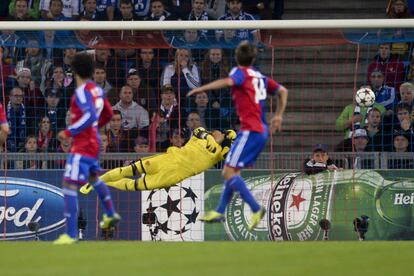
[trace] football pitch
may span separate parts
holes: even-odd
[[[216,276],[223,275],[411,275],[412,271],[414,255],[414,242],[332,242],[199,242],[195,243],[151,242],[81,242],[75,245],[61,246],[55,246],[49,242],[0,242],[1,275],[9,276],[16,275],[54,275],[58,276],[75,275],[112,275],[116,276],[131,275],[208,275]]]

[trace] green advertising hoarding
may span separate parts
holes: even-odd
[[[267,210],[266,215],[258,226],[250,232],[247,227],[250,222],[251,212],[249,208],[236,193],[225,212],[226,220],[223,224],[205,224],[204,232],[206,240],[322,240],[324,232],[319,225],[320,219],[328,219],[331,223],[331,228],[329,232],[329,240],[354,240],[358,238],[353,224],[355,218],[364,215],[369,217],[369,224],[366,240],[381,240],[414,239],[413,213],[414,199],[414,172],[408,171],[340,170],[342,171],[329,171],[309,176],[300,172],[294,173],[278,173],[272,174],[268,171],[248,171],[243,175],[249,188],[255,197]],[[210,171],[205,174],[205,211],[217,208],[223,185],[220,173],[216,171]]]

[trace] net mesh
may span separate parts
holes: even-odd
[[[248,171],[248,183],[263,205],[271,208],[272,194],[284,178],[282,172],[303,170],[304,160],[310,156],[314,144],[326,144],[331,158],[338,167],[353,170],[316,177],[299,176],[284,202],[288,209],[297,208],[298,213],[284,213],[291,216],[288,229],[292,229],[308,218],[306,214],[317,200],[314,196],[319,182],[306,186],[308,182],[319,181],[324,188],[324,216],[344,225],[334,235],[335,239],[350,239],[355,236],[352,227],[353,218],[372,211],[374,207],[358,203],[359,196],[355,189],[359,182],[368,187],[373,185],[359,169],[410,169],[414,167],[411,114],[413,95],[412,86],[401,84],[412,81],[412,31],[408,29],[392,30],[295,30],[291,31],[269,30],[230,30],[218,31],[189,29],[176,31],[48,31],[40,32],[18,31],[3,31],[0,39],[3,50],[1,72],[3,97],[2,102],[12,128],[1,162],[4,186],[0,209],[3,238],[33,238],[34,234],[26,229],[27,223],[40,217],[47,218],[45,227],[40,232],[45,239],[53,239],[62,229],[61,212],[42,211],[38,198],[54,200],[49,189],[37,190],[34,180],[59,186],[69,144],[60,144],[55,137],[58,132],[66,127],[70,98],[75,88],[70,62],[76,52],[86,51],[94,55],[97,64],[94,79],[105,91],[114,109],[119,110],[101,135],[104,143],[101,167],[109,169],[125,165],[141,156],[164,152],[169,146],[182,144],[181,129],[202,126],[211,129],[239,129],[239,122],[228,89],[213,91],[196,98],[187,98],[186,93],[196,86],[227,76],[234,65],[234,49],[243,37],[258,38],[259,54],[256,65],[262,72],[272,77],[289,89],[289,101],[282,132],[274,135],[256,164],[256,168],[267,170],[263,172]],[[204,226],[197,220],[204,210],[216,207],[222,181],[217,171],[209,171],[204,174],[193,177],[170,189],[138,193],[114,192],[113,198],[125,221],[116,232],[101,234],[97,226],[102,211],[94,196],[81,197],[82,214],[79,221],[86,220],[85,238],[90,239],[138,239],[149,240],[268,239],[270,227],[279,227],[268,216],[256,232],[246,231],[251,214],[236,196],[226,216],[233,221],[221,226]],[[377,104],[368,114],[368,108],[358,108],[354,100],[356,91],[363,85],[370,85],[376,94]],[[371,171],[371,176],[383,182],[393,180],[411,183],[413,177],[407,172],[392,173]],[[322,232],[305,226],[304,230],[295,234],[297,239],[322,239]],[[131,112],[122,107],[122,101],[126,101],[125,90],[132,90],[133,99],[140,107]],[[29,201],[13,201],[10,191],[17,188],[28,194]],[[271,116],[276,106],[275,102],[266,106],[267,117]],[[348,196],[336,198],[336,183]],[[378,73],[383,75],[384,82],[378,87]],[[23,210],[18,218],[10,208]],[[399,187],[403,204],[406,189]],[[399,203],[399,197],[394,196],[393,201]],[[278,240],[280,235],[269,235]],[[385,234],[379,239],[390,237]]]

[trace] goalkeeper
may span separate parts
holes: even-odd
[[[208,169],[224,159],[237,135],[234,130],[227,130],[224,134],[217,130],[210,133],[200,126],[194,130],[192,136],[188,142],[181,148],[172,146],[168,148],[166,153],[158,154],[140,159],[128,166],[113,169],[107,172],[100,177],[108,186],[121,190],[130,191],[159,189],[170,187],[180,182],[185,179],[202,172]],[[81,187],[80,192],[87,195],[93,188],[89,183]],[[134,176],[136,179],[129,178]]]

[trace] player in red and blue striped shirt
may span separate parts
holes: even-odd
[[[239,192],[241,197],[250,207],[253,213],[249,229],[255,228],[263,217],[265,213],[265,209],[258,204],[247,187],[243,179],[240,174],[240,169],[252,166],[255,162],[258,156],[265,146],[269,132],[265,118],[264,105],[267,95],[278,95],[278,100],[277,109],[274,116],[271,121],[270,132],[281,131],[282,120],[287,101],[287,89],[270,78],[263,75],[253,67],[257,54],[257,49],[255,45],[251,44],[247,41],[242,41],[236,49],[236,61],[238,66],[232,69],[228,78],[217,80],[198,88],[191,90],[188,96],[205,91],[223,88],[227,87],[231,87],[233,101],[241,124],[240,131],[226,159],[223,174],[225,180],[224,187],[219,206],[216,210],[208,212],[202,219],[207,222],[219,222],[224,220],[224,215],[225,209],[232,197],[234,192]]]
[[[9,132],[9,127],[5,112],[5,111],[2,104],[0,102],[0,145],[1,147],[6,140]]]
[[[98,129],[108,123],[112,116],[112,109],[110,104],[105,97],[103,90],[90,80],[94,72],[94,60],[89,54],[77,54],[72,61],[71,66],[75,76],[77,87],[75,92],[71,99],[70,114],[70,125],[58,134],[58,140],[63,141],[73,136],[73,138],[71,150],[66,163],[63,182],[63,190],[65,203],[64,208],[64,214],[66,218],[66,233],[61,235],[55,242],[55,244],[70,244],[76,242],[78,238],[77,213],[77,190],[79,185],[83,185],[88,182],[92,184],[100,199],[103,205],[105,212],[103,219],[100,223],[101,229],[107,229],[117,224],[120,220],[120,216],[115,212],[109,190],[105,183],[99,177],[100,172],[99,159],[99,150],[101,142],[99,136]]]

